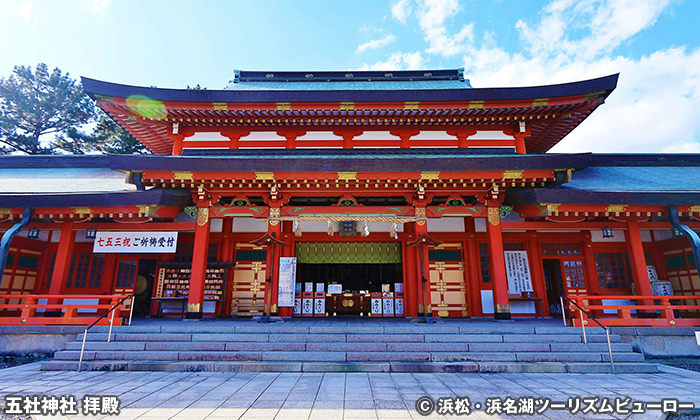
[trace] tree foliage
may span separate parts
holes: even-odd
[[[57,68],[50,72],[46,64],[40,63],[33,72],[30,66],[15,66],[13,73],[8,79],[0,79],[0,140],[3,152],[20,151],[29,154],[49,154],[57,152],[55,145],[43,146],[40,141],[41,136],[52,133],[61,134],[94,120],[95,110],[93,102],[83,91],[81,85]]]
[[[149,153],[146,148],[102,111],[98,108],[83,90],[81,85],[57,68],[50,72],[46,64],[39,63],[34,71],[28,66],[15,66],[12,75],[6,79],[0,78],[0,154],[19,152],[30,154],[47,154],[64,153],[81,154],[95,152],[120,154]],[[90,134],[81,131],[82,126],[97,121]],[[46,134],[55,134],[52,141],[47,140]]]
[[[151,152],[134,137],[120,126],[106,114],[102,111],[98,109],[98,121],[92,133],[85,134],[74,128],[68,130],[65,136],[62,135],[58,137],[56,143],[61,149],[78,154],[91,151],[114,154],[147,154]]]

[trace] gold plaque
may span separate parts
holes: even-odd
[[[173,171],[173,179],[176,180],[193,180],[194,178],[193,173],[190,171]]]

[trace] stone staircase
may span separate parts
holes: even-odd
[[[603,330],[588,328],[588,344],[584,344],[580,329],[549,326],[525,326],[495,322],[472,325],[467,322],[435,324],[383,323],[334,326],[332,321],[325,324],[297,322],[261,324],[248,321],[229,324],[189,322],[166,325],[119,326],[114,328],[111,342],[107,342],[107,327],[96,327],[88,334],[82,366],[83,370],[143,371],[308,372],[446,372],[607,373],[611,372],[607,342]],[[645,362],[642,354],[633,352],[631,345],[622,343],[619,335],[612,334],[611,339],[616,373],[658,373],[657,365]],[[82,338],[80,333],[75,341],[67,343],[67,349],[55,353],[54,359],[43,363],[41,370],[77,370]]]

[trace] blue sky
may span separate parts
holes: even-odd
[[[234,70],[317,70],[447,68],[462,67],[474,87],[535,85],[565,82],[621,73],[618,88],[601,108],[556,147],[553,151],[636,152],[700,152],[700,53],[700,1],[578,0],[522,1],[451,0],[259,1],[57,0],[0,0],[0,77],[10,76],[14,65],[36,65],[39,61],[71,73],[124,84],[179,88],[200,84],[210,89],[224,88]]]

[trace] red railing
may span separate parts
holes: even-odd
[[[89,325],[98,320],[98,325],[110,325],[109,319],[105,318],[100,319],[101,315],[105,313],[111,308],[118,304],[129,295],[22,295],[12,294],[10,295],[0,295],[0,323],[0,325]],[[98,303],[70,303],[71,300],[85,301],[90,299]],[[51,312],[57,316],[45,316],[45,312]],[[18,299],[19,303],[3,303]],[[87,310],[91,313],[80,313],[79,309]],[[21,311],[19,316],[15,315],[17,310]],[[7,314],[8,311],[15,312],[15,314]],[[39,303],[40,300],[46,300],[45,302]]]
[[[633,296],[621,295],[589,296],[569,296],[574,302],[587,311],[593,313],[600,323],[607,326],[643,326],[666,327],[687,327],[700,326],[700,307],[697,303],[700,299],[700,295],[652,296]],[[572,319],[575,326],[580,326],[582,318],[585,323],[588,317],[585,312]],[[619,304],[613,301],[630,301],[630,303]],[[569,309],[578,312],[581,312],[572,305]],[[694,301],[689,304],[685,301]]]

